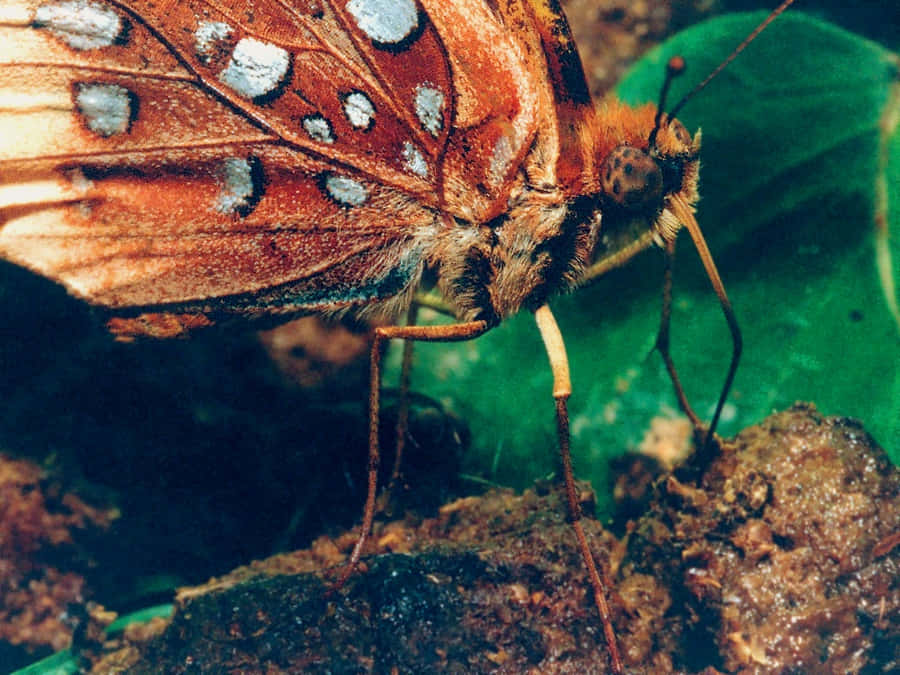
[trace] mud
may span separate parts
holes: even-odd
[[[895,672],[900,666],[900,544],[900,475],[860,426],[850,419],[822,417],[811,406],[797,406],[744,431],[707,467],[687,466],[656,479],[646,514],[628,522],[620,540],[590,517],[585,523],[596,557],[613,581],[611,600],[619,644],[629,673],[858,673]],[[92,672],[117,672],[115,663],[137,673],[414,673],[418,672],[607,673],[606,651],[581,562],[565,517],[561,491],[548,483],[519,496],[499,490],[449,503],[436,518],[378,523],[361,572],[335,595],[327,592],[354,540],[354,534],[318,539],[310,549],[273,557],[179,593],[173,620],[136,640],[123,639],[106,646],[107,654]],[[582,485],[584,504],[589,512],[593,493]]]

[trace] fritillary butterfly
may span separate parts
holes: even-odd
[[[120,338],[176,336],[222,320],[320,313],[394,317],[408,309],[424,278],[432,278],[459,324],[376,328],[372,362],[369,492],[362,531],[347,571],[357,561],[374,511],[381,342],[393,338],[438,341],[472,339],[523,308],[534,312],[552,363],[560,442],[572,516],[604,627],[613,672],[622,672],[604,590],[580,524],[569,456],[566,403],[570,390],[565,348],[546,301],[655,243],[670,247],[683,224],[696,242],[736,333],[726,298],[692,214],[697,197],[699,138],[652,107],[594,106],[568,26],[556,0],[265,0],[220,2],[216,0],[8,0],[0,11],[0,88],[4,104],[0,113],[0,255],[62,284],[73,294],[106,310],[108,328]]]

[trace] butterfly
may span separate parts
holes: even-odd
[[[108,329],[120,338],[179,336],[215,323],[317,314],[396,318],[407,310],[422,287],[434,287],[458,321],[448,326],[379,326],[372,350],[369,483],[362,530],[345,576],[359,558],[375,509],[381,345],[388,339],[450,341],[476,338],[519,310],[534,311],[553,369],[559,440],[571,513],[604,628],[613,672],[622,670],[601,578],[580,524],[568,447],[568,366],[563,341],[546,301],[658,244],[670,250],[682,225],[692,234],[738,340],[728,301],[694,218],[701,140],[660,108],[593,103],[567,21],[556,0],[258,0],[253,2],[114,0],[13,0],[0,9],[0,128],[0,256],[47,277],[103,311]],[[683,404],[689,411],[660,330],[661,346]]]

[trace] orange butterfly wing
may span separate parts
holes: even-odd
[[[559,136],[535,8],[519,2],[456,1],[364,0],[254,3],[252,14],[241,12],[239,3],[63,0],[42,3],[25,0],[0,10],[0,93],[0,238],[0,254],[63,283],[77,295],[130,316],[148,311],[215,316],[332,310],[398,298],[390,310],[400,309],[428,263],[435,263],[441,232],[453,227],[453,217],[478,224],[504,211],[511,178],[539,134],[552,140]]]

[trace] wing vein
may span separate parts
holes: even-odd
[[[344,18],[335,10],[335,17],[354,44],[360,56],[364,60],[374,77],[376,88],[396,117],[404,122],[420,144],[427,144],[429,140],[424,129],[420,128],[411,117],[411,111],[399,108],[395,103],[394,97],[381,85],[387,80],[379,67],[369,58],[364,50],[360,48],[361,43],[355,32],[349,29]],[[282,4],[284,0],[277,0]]]
[[[195,150],[205,148],[216,148],[228,146],[241,146],[249,144],[280,144],[284,142],[280,138],[269,136],[235,138],[230,136],[226,139],[212,139],[207,141],[178,144],[168,144],[153,146],[145,146],[118,151],[106,149],[80,153],[62,153],[54,155],[41,155],[29,157],[18,157],[10,159],[0,159],[0,167],[7,165],[13,166],[20,163],[30,161],[53,161],[62,162],[76,160],[107,158],[131,158],[137,153],[150,153],[177,150]]]
[[[38,68],[53,68],[65,71],[76,71],[80,70],[103,73],[109,75],[115,75],[130,76],[139,79],[143,78],[167,81],[175,81],[198,84],[197,78],[188,74],[163,71],[152,71],[95,64],[47,61],[18,61],[4,63],[0,62],[0,68],[20,67],[24,66]]]

